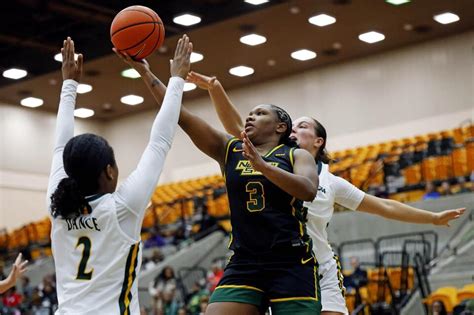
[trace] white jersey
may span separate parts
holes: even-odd
[[[59,307],[58,314],[139,314],[138,290],[136,278],[141,266],[141,253],[140,243],[123,233],[118,221],[114,194],[107,194],[89,202],[92,208],[92,213],[88,215],[83,215],[75,219],[65,220],[58,218],[52,220],[52,249],[55,262]]]
[[[87,198],[91,209],[90,214],[85,214],[73,219],[55,218],[51,216],[52,226],[52,247],[56,271],[58,300],[59,304],[56,314],[80,315],[97,314],[112,315],[119,314],[136,315],[140,314],[138,299],[138,285],[136,280],[141,264],[140,231],[146,207],[157,184],[178,123],[184,79],[172,77],[169,82],[161,109],[153,123],[148,144],[136,168],[118,188],[115,192],[101,195],[94,195]],[[50,210],[50,199],[62,179],[67,177],[63,164],[63,152],[66,144],[74,135],[74,112],[77,84],[74,80],[64,80],[56,125],[56,138],[51,171],[48,185],[47,206]]]
[[[313,250],[320,265],[333,258],[334,254],[329,243],[326,229],[331,219],[334,212],[334,204],[336,203],[355,211],[365,196],[365,193],[347,181],[329,172],[328,165],[318,162],[319,174],[319,185],[316,197],[312,202],[305,202],[304,204],[308,209],[307,231],[313,242]]]

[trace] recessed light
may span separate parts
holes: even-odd
[[[266,3],[270,0],[245,0],[244,2],[254,5],[259,5],[265,3]]]
[[[54,60],[59,61],[57,62],[62,62],[63,58],[62,60],[62,53],[58,53],[54,56]],[[74,54],[74,58],[77,62],[78,55],[79,54]]]
[[[94,115],[94,110],[89,109],[85,108],[79,108],[74,110],[74,116],[81,118],[86,118],[90,117]]]
[[[291,57],[294,59],[301,60],[299,61],[304,61],[316,58],[317,54],[313,51],[305,49],[300,49],[302,50],[295,51],[291,53]]]
[[[387,3],[394,5],[401,5],[407,3],[408,3],[412,0],[386,0]]]
[[[183,91],[185,92],[190,91],[196,89],[196,84],[192,83],[186,82],[184,85]]]
[[[449,12],[445,12],[434,16],[434,20],[441,24],[448,24],[459,21],[460,20],[459,16],[453,13]]]
[[[121,102],[125,104],[134,106],[135,105],[141,104],[144,100],[144,98],[143,97],[131,94],[132,95],[127,95],[122,97],[121,100]]]
[[[229,73],[235,76],[244,77],[250,75],[254,73],[254,69],[253,68],[241,65],[241,66],[234,67],[229,70]]]
[[[190,61],[191,63],[195,63],[200,61],[204,59],[204,56],[201,54],[196,52],[192,52],[190,57]]]
[[[135,69],[131,68],[129,69],[123,70],[121,73],[122,77],[130,78],[133,79],[140,78],[141,76]]]
[[[13,79],[19,79],[24,77],[27,75],[27,71],[25,70],[15,68],[11,68],[11,69],[6,70],[3,72],[3,76],[6,78]]]
[[[365,33],[359,35],[359,40],[369,43],[373,43],[381,41],[385,39],[385,37],[383,34],[373,31]]]
[[[173,21],[174,23],[179,24],[185,26],[190,26],[201,22],[201,18],[197,16],[190,14],[184,14],[174,18]]]
[[[93,90],[91,89],[93,89],[91,85],[87,84],[79,84],[77,88],[77,93],[82,94],[88,93],[89,92]]]
[[[20,104],[24,106],[33,108],[38,107],[44,104],[44,102],[42,99],[33,97],[28,97],[21,100]]]
[[[336,19],[333,17],[326,14],[319,14],[319,15],[311,17],[308,20],[308,22],[314,25],[320,26],[321,27],[326,26],[332,24],[336,22]]]
[[[254,46],[262,44],[266,42],[267,41],[266,37],[256,34],[250,34],[240,38],[240,42],[247,45]]]

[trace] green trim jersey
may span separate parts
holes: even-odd
[[[225,162],[224,173],[231,212],[232,231],[230,244],[230,248],[237,254],[260,256],[270,255],[274,253],[284,252],[288,249],[305,248],[301,255],[311,253],[311,241],[306,232],[305,224],[307,211],[303,206],[303,202],[294,198],[271,182],[259,172],[255,171],[250,163],[242,154],[242,141],[236,138],[231,138],[227,144]],[[282,144],[276,147],[262,157],[268,163],[289,172],[293,172],[293,156],[294,148]]]

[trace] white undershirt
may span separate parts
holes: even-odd
[[[319,185],[316,198],[311,202],[305,202],[304,204],[308,209],[308,216],[307,229],[309,234],[313,241],[313,250],[318,261],[321,265],[332,258],[334,254],[328,240],[326,228],[331,219],[334,212],[334,204],[336,203],[352,210],[356,210],[364,198],[365,193],[344,179],[329,173],[328,164],[318,163],[321,169],[319,176]]]
[[[141,227],[146,207],[155,189],[162,171],[166,156],[170,148],[178,123],[184,84],[184,80],[179,77],[172,77],[169,82],[161,109],[155,119],[152,127],[149,141],[136,168],[112,195],[116,204],[116,211],[120,226],[125,233],[132,238],[139,240]],[[63,84],[57,118],[55,136],[55,143],[47,193],[47,207],[50,211],[51,195],[56,189],[60,181],[67,176],[63,166],[63,153],[66,143],[74,136],[74,113],[77,87],[78,83],[73,80],[65,80]],[[91,202],[92,210],[99,202]]]

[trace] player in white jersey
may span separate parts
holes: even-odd
[[[380,215],[386,218],[405,222],[444,225],[448,225],[450,220],[458,218],[466,210],[463,208],[435,213],[415,208],[393,200],[379,198],[365,193],[344,179],[330,173],[328,165],[329,159],[325,148],[327,135],[324,127],[317,120],[307,117],[302,117],[294,120],[291,137],[298,142],[299,147],[308,151],[312,154],[318,164],[319,184],[317,196],[312,202],[305,202],[308,212],[307,230],[313,241],[313,250],[319,264],[319,268],[322,310],[321,314],[325,315],[348,314],[345,302],[344,294],[343,279],[338,258],[333,252],[328,240],[326,228],[332,217],[335,203],[339,204],[349,209]],[[238,137],[243,127],[242,119],[220,83],[215,77],[210,77],[192,72],[187,76],[187,81],[194,83],[201,88],[208,90],[219,117],[227,132]]]
[[[82,54],[74,62],[74,43],[69,37],[65,40],[62,50],[63,62],[62,66],[63,82],[57,118],[55,145],[47,195],[47,205],[50,211],[52,226],[52,247],[55,264],[59,307],[56,314],[139,314],[138,293],[136,277],[141,265],[140,232],[145,209],[156,186],[173,139],[178,122],[185,77],[190,67],[190,55],[193,47],[186,35],[178,41],[171,69],[171,76],[162,107],[153,124],[148,144],[136,168],[116,191],[118,172],[113,150],[101,136],[85,134],[74,137],[74,111],[77,86],[82,74]]]

